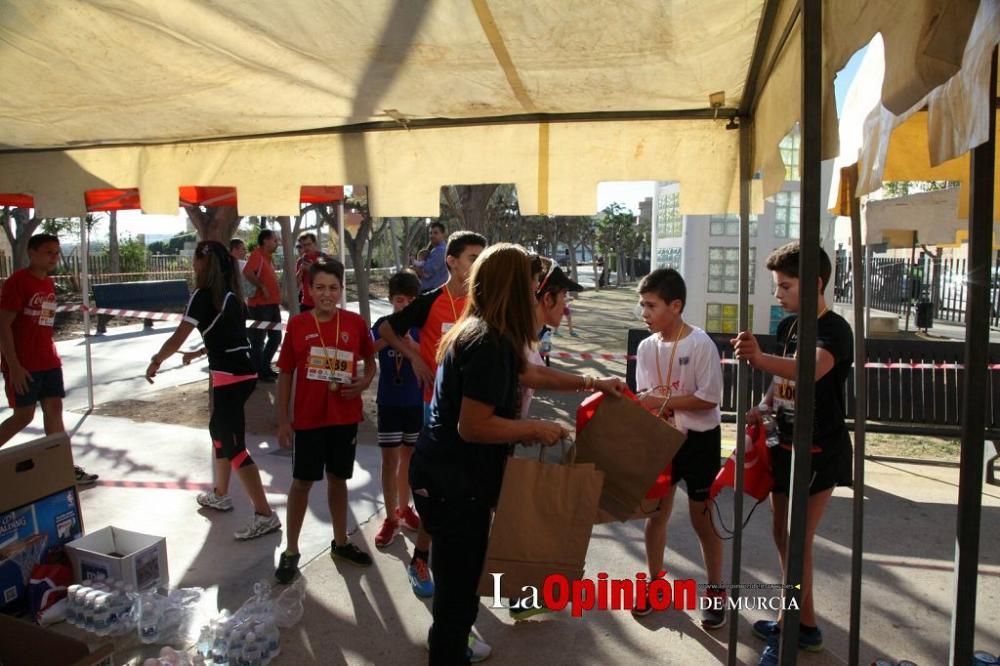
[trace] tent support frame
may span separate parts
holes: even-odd
[[[801,78],[801,212],[799,270],[799,305],[796,349],[800,351],[797,355],[795,418],[787,522],[787,535],[784,578],[786,606],[780,638],[780,665],[791,666],[797,663],[799,625],[803,594],[801,584],[803,579],[806,526],[815,406],[815,356],[818,296],[818,257],[820,250],[822,100],[822,0],[801,0],[802,73]]]
[[[955,570],[955,590],[952,614],[950,660],[951,665],[972,663],[976,624],[976,604],[982,505],[982,487],[984,472],[984,435],[986,400],[974,398],[988,382],[989,306],[996,139],[996,113],[990,113],[988,140],[972,150],[970,164],[970,192],[968,288],[966,311],[965,370],[962,383],[961,442],[959,483],[957,503]],[[997,47],[993,49],[989,99],[996,98],[997,64]]]

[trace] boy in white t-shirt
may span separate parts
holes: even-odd
[[[645,544],[650,575],[662,578],[668,519],[671,514],[676,484],[683,479],[688,496],[691,521],[700,542],[708,583],[705,595],[711,597],[725,595],[720,588],[723,552],[722,543],[713,526],[709,504],[709,489],[720,467],[721,447],[720,410],[723,382],[719,352],[715,343],[703,330],[685,323],[682,316],[686,298],[686,286],[680,274],[672,269],[658,269],[643,278],[638,288],[642,318],[652,335],[641,342],[637,352],[636,384],[646,408],[658,413],[663,407],[664,417],[688,436],[672,462],[670,487],[659,498],[658,510],[646,521]],[[726,614],[714,603],[711,608],[702,611],[702,627],[717,630],[726,624]],[[643,616],[652,611],[647,602],[645,608],[632,610],[634,615]],[[651,492],[649,497],[656,498],[658,493]]]

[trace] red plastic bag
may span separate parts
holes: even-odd
[[[774,485],[774,479],[771,467],[770,452],[766,444],[766,434],[763,427],[756,426],[747,426],[745,438],[746,443],[744,465],[744,493],[760,501],[766,499]],[[724,487],[735,487],[736,452],[734,451],[726,461],[712,485],[710,491],[710,497],[715,498]]]
[[[595,392],[583,401],[578,408],[576,414],[576,435],[579,436],[583,429],[593,416],[604,397],[604,392]],[[671,464],[668,464],[664,470],[660,473],[655,482],[646,495],[646,499],[658,499],[667,495],[671,487]],[[640,399],[627,387],[623,390],[623,395],[635,401]]]

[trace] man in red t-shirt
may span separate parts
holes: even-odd
[[[53,280],[47,274],[57,266],[60,256],[59,240],[55,235],[40,234],[30,237],[28,244],[29,267],[14,272],[7,280],[0,295],[0,349],[7,400],[14,414],[0,424],[0,447],[33,421],[36,404],[41,403],[46,435],[65,432],[62,416],[62,399],[65,395],[61,363],[53,341],[53,329],[57,305]],[[98,477],[75,467],[77,483],[84,485],[93,483]]]
[[[280,288],[272,260],[278,244],[278,239],[273,230],[265,229],[258,234],[258,246],[250,255],[243,269],[243,275],[256,289],[256,293],[247,300],[249,320],[281,323],[280,307],[281,297]],[[276,329],[249,328],[248,335],[251,346],[251,358],[258,373],[259,382],[274,382],[278,375],[271,367],[271,362],[281,343],[281,331]]]
[[[326,259],[311,264],[310,273],[316,308],[290,318],[278,362],[280,373],[277,402],[280,447],[293,449],[293,480],[288,493],[286,520],[287,545],[274,575],[281,584],[289,582],[297,576],[299,557],[298,540],[307,507],[311,484],[326,477],[328,503],[334,534],[330,556],[335,560],[342,559],[360,566],[372,565],[372,557],[347,539],[347,481],[353,474],[358,423],[363,420],[362,394],[374,378],[376,370],[374,344],[366,322],[360,315],[339,308],[344,274],[344,267],[338,260]],[[294,373],[294,410],[290,420],[289,409]],[[360,377],[357,371],[358,361],[364,361],[364,373]]]
[[[311,232],[304,232],[298,238],[297,247],[301,247],[301,254],[296,263],[296,280],[298,285],[300,300],[300,312],[305,312],[313,309],[315,305],[311,290],[311,278],[309,272],[311,265],[321,258],[329,258],[318,248],[316,235]]]

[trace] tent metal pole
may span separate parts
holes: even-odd
[[[847,177],[850,196],[850,210],[852,245],[852,263],[854,330],[854,390],[855,400],[854,437],[854,480],[852,506],[852,533],[849,649],[848,663],[852,666],[859,665],[862,569],[864,546],[864,501],[865,479],[864,473],[865,451],[865,431],[867,407],[866,354],[865,329],[858,324],[863,320],[867,295],[864,288],[864,266],[862,258],[860,201],[856,194],[858,168],[856,163],[842,171],[842,180]]]
[[[81,223],[81,237],[80,254],[81,278],[80,282],[82,297],[86,367],[87,376],[88,414],[94,407],[94,400],[93,379],[90,320],[89,281],[89,233],[86,215],[80,217]]]
[[[801,83],[801,210],[799,276],[799,305],[797,333],[797,363],[794,431],[787,522],[787,535],[784,579],[786,600],[780,642],[780,663],[784,666],[793,666],[797,659],[800,613],[803,597],[801,586],[803,578],[807,510],[815,407],[815,359],[818,295],[818,257],[820,250],[822,99],[822,0],[801,0],[801,45],[802,60]]]
[[[345,242],[345,215],[344,200],[342,197],[338,202],[337,209],[338,231],[339,235],[338,246],[341,265],[345,267],[345,283],[346,281],[346,265]],[[346,309],[347,299],[346,283],[341,291],[341,307]],[[355,281],[357,278],[357,267],[355,267]]]
[[[732,543],[731,570],[729,595],[736,600],[740,595],[742,544],[744,498],[743,494],[744,480],[745,440],[742,434],[745,430],[745,415],[748,409],[750,368],[746,360],[741,360],[737,368],[736,435],[736,454],[734,500],[734,527]],[[740,124],[740,253],[739,331],[753,331],[753,323],[749,319],[749,276],[754,267],[750,266],[749,248],[750,242],[749,232],[750,216],[751,153],[752,125],[745,117]],[[729,623],[727,665],[733,666],[737,664],[739,620],[739,609],[735,604],[730,613]]]
[[[952,614],[950,664],[963,666],[973,662],[973,646],[976,629],[976,604],[984,463],[984,436],[986,401],[980,397],[983,386],[988,384],[989,303],[994,197],[996,134],[996,114],[990,105],[988,141],[972,150],[970,169],[970,198],[968,266],[968,294],[966,304],[965,370],[962,383],[960,475],[957,508],[957,527],[955,561],[955,590]],[[996,99],[997,47],[993,49],[989,99]]]
[[[874,286],[874,270],[873,266],[874,252],[872,246],[865,244],[865,266],[866,298],[864,306],[864,317],[863,322],[864,326],[863,330],[865,339],[871,335],[871,306],[867,299],[867,295],[872,293]]]

